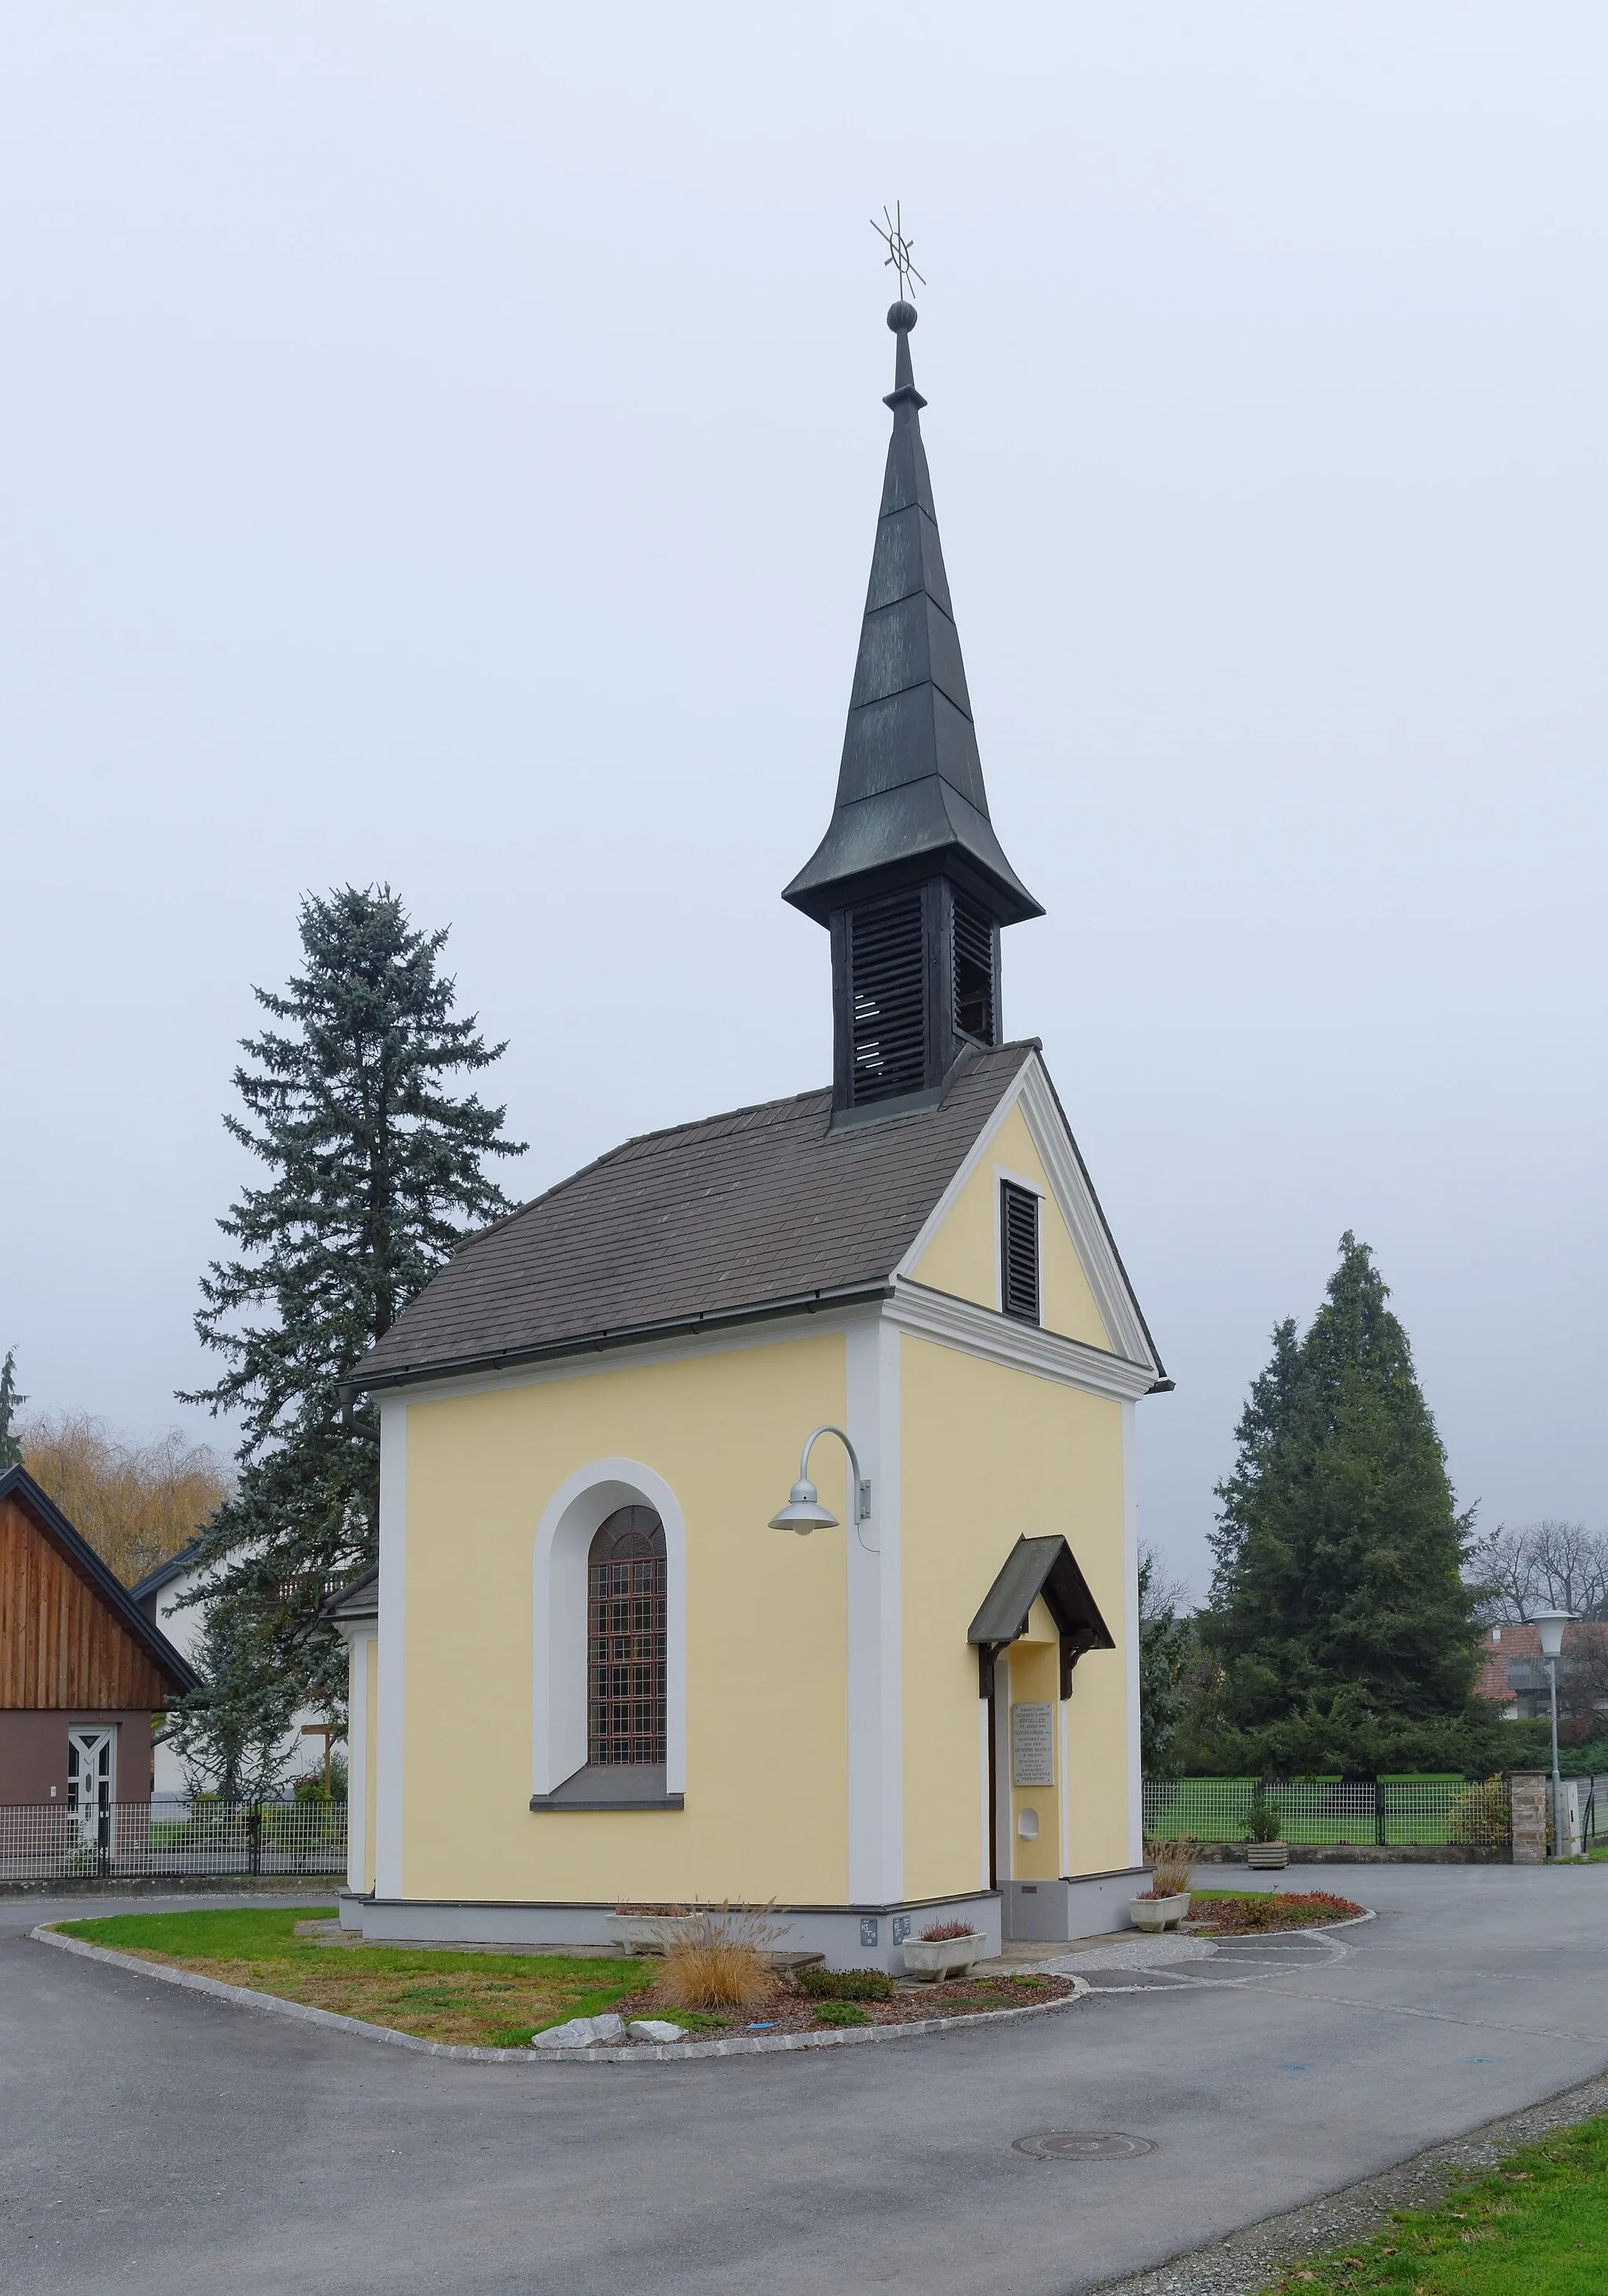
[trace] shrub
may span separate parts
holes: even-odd
[[[782,1931],[767,1918],[769,1909],[730,1906],[701,1911],[697,1932],[689,1938],[672,1938],[667,1945],[663,1970],[654,1987],[655,1998],[661,2003],[696,2010],[756,2009],[769,2004],[780,1980],[764,1958],[764,1950]]]
[[[1276,1798],[1268,1796],[1259,1784],[1253,1795],[1247,1812],[1243,1831],[1244,1839],[1254,1843],[1267,1843],[1280,1840],[1283,1823],[1283,1808]]]
[[[1147,1854],[1153,1867],[1153,1889],[1144,1894],[1155,1898],[1169,1898],[1189,1890],[1192,1869],[1198,1855],[1198,1844],[1194,1838],[1185,1836],[1176,1840],[1156,1840],[1147,1845]]]
[[[850,2002],[829,2001],[817,2006],[814,2013],[814,2021],[818,2024],[837,2027],[863,2025],[870,2021],[866,2012]]]
[[[923,1942],[944,1941],[979,1934],[970,1922],[953,1921],[933,1924],[919,1933],[919,1939]]]
[[[809,1998],[835,2001],[882,2000],[892,1997],[896,1990],[892,1979],[882,1972],[869,1970],[832,1971],[817,1967],[807,1967],[797,1972],[795,1980],[800,1991]]]
[[[1509,1838],[1511,1828],[1511,1800],[1507,1779],[1497,1774],[1480,1784],[1468,1785],[1453,1797],[1448,1811],[1448,1832],[1451,1843],[1472,1845],[1498,1843]]]

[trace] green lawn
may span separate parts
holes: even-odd
[[[292,1934],[298,1921],[328,1918],[328,1907],[257,1907],[129,1915],[55,1923],[62,1932],[88,1942],[176,1964],[219,1980],[435,2039],[490,2046],[523,2047],[536,2030],[573,2017],[600,2013],[642,1983],[647,1969],[640,1960],[422,1951],[406,1948],[326,1946]]]
[[[1608,2121],[1605,2115],[1517,2153],[1493,2171],[1458,2185],[1440,2210],[1400,2215],[1386,2233],[1287,2269],[1264,2296],[1333,2296],[1357,2289],[1399,2291],[1399,2296],[1600,2296],[1608,2284]]]
[[[1240,1841],[1257,1780],[1250,1779],[1185,1778],[1177,1781],[1164,1800],[1146,1795],[1145,1833],[1155,1839],[1191,1835],[1203,1842]],[[1378,1840],[1374,1816],[1339,1808],[1333,1791],[1342,1783],[1338,1778],[1291,1781],[1277,1792],[1283,1838],[1295,1845],[1368,1845]],[[1468,1784],[1461,1776],[1447,1775],[1384,1777],[1387,1843],[1393,1846],[1440,1846],[1452,1838],[1451,1809]]]

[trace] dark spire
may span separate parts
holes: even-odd
[[[940,873],[970,893],[997,925],[1044,914],[1007,862],[991,825],[958,637],[952,611],[918,414],[925,401],[915,387],[909,339],[918,314],[902,299],[890,308],[887,323],[897,337],[895,386],[885,400],[893,416],[880,514],[833,818],[817,850],[783,897],[823,924],[844,904]]]

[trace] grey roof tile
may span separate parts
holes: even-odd
[[[354,1371],[355,1387],[576,1347],[887,1282],[1034,1046],[1021,1042],[966,1057],[939,1108],[831,1132],[831,1091],[816,1091],[630,1140],[462,1246]]]

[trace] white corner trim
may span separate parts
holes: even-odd
[[[619,1506],[644,1504],[658,1513],[664,1529],[667,1562],[667,1792],[685,1793],[686,1767],[686,1538],[684,1518],[671,1487],[651,1467],[627,1457],[596,1458],[568,1477],[551,1496],[541,1515],[534,1543],[532,1582],[532,1793],[548,1795],[587,1760],[587,1559],[591,1539],[603,1521]]]
[[[370,1753],[367,1710],[367,1687],[373,1635],[352,1632],[349,1636],[348,1820],[348,1888],[361,1893],[367,1888],[369,1878],[365,1871],[366,1847],[367,1775]]]
[[[864,1544],[849,1526],[846,1551],[849,1773],[848,1781],[848,1888],[851,1901],[896,1903],[904,1896],[904,1799],[900,1501],[899,1332],[878,1315],[862,1318],[849,1330],[846,1349],[846,1424],[874,1490],[873,1514]]]
[[[1131,1868],[1144,1862],[1139,1627],[1137,1579],[1139,1536],[1136,1480],[1136,1418],[1132,1401],[1121,1406],[1121,1461],[1124,1535],[1124,1642],[1128,1863]]]
[[[375,1792],[375,1871],[369,1880],[380,1895],[400,1897],[404,1894],[403,1867],[405,1703],[407,1401],[403,1398],[381,1398],[379,1687],[374,1762]]]
[[[1161,1373],[1136,1302],[1107,1232],[1086,1170],[1038,1054],[1030,1054],[895,1271],[896,1278],[908,1278],[963,1190],[991,1152],[995,1137],[1013,1109],[1020,1105],[1049,1181],[1051,1193],[1071,1235],[1116,1356],[1148,1367],[1151,1381]]]
[[[902,1276],[896,1279],[893,1295],[883,1308],[883,1319],[912,1335],[966,1352],[1003,1365],[1108,1398],[1131,1402],[1150,1392],[1155,1374],[1149,1364],[1136,1363],[947,1293],[937,1292]]]

